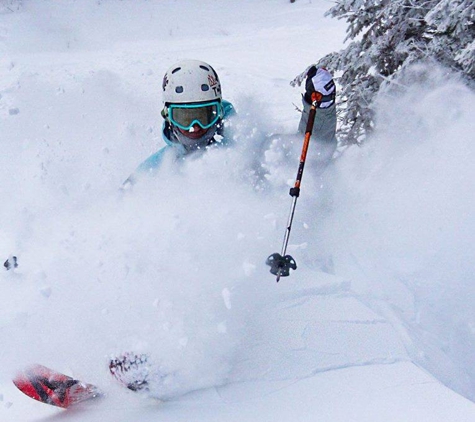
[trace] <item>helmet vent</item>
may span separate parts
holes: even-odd
[[[180,70],[181,70],[181,67],[178,67],[172,71],[172,74],[174,74]]]
[[[203,65],[200,65],[200,68],[208,72],[211,70],[207,67]]]
[[[201,90],[207,92],[205,91],[209,91],[210,87],[208,86],[210,85],[204,84],[201,85]]]
[[[175,88],[175,92],[178,93],[183,93],[184,89],[183,86],[178,86]]]

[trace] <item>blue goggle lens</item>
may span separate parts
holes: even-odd
[[[168,106],[168,117],[172,124],[184,130],[188,130],[196,124],[198,124],[202,129],[207,129],[214,125],[221,117],[221,104],[217,101],[212,102],[197,104],[172,104]]]

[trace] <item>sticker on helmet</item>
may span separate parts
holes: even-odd
[[[209,84],[213,89],[218,83],[218,82],[216,78],[212,75],[208,75],[208,80]]]
[[[212,89],[215,95],[220,95],[221,91],[217,78],[212,75],[208,75],[208,81],[209,85]]]
[[[165,74],[163,79],[162,86],[163,91],[165,91],[166,86],[167,86],[169,81],[168,78],[167,74]]]

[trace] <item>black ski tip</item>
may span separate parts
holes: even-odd
[[[274,253],[267,258],[266,263],[270,268],[270,272],[275,275],[279,278],[289,276],[291,269],[296,270],[297,266],[295,260],[289,255],[282,256],[282,255],[278,253]]]
[[[4,262],[3,266],[4,266],[6,270],[10,270],[18,267],[18,261],[16,256],[11,256]]]
[[[150,367],[148,361],[148,356],[145,354],[136,354],[131,352],[127,352],[119,356],[110,359],[109,366],[110,373],[123,385],[134,392],[147,391],[149,390],[148,376],[150,371]]]

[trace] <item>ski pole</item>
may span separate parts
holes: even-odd
[[[266,264],[270,266],[270,272],[277,276],[276,281],[279,282],[281,276],[289,276],[290,272],[290,269],[296,270],[297,266],[295,260],[290,255],[286,255],[287,248],[296,207],[297,200],[300,194],[300,188],[308,149],[309,143],[312,133],[317,108],[323,96],[318,92],[313,92],[311,97],[312,101],[309,113],[300,160],[298,171],[294,186],[290,189],[289,194],[293,198],[287,226],[284,237],[281,253],[275,253],[269,256],[266,261]]]

